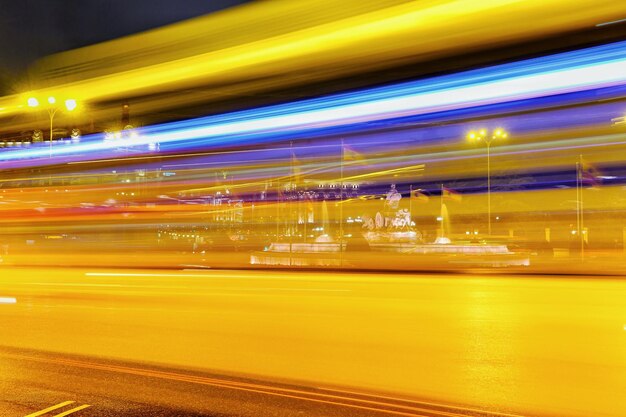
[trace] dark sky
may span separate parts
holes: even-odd
[[[7,72],[17,75],[36,59],[57,52],[103,41],[138,32],[248,2],[249,0],[0,0],[0,72]]]

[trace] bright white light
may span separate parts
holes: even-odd
[[[36,98],[32,97],[30,98],[29,98],[27,102],[28,106],[33,107],[37,107],[39,105],[39,101]]]
[[[65,101],[66,110],[67,109],[68,111],[72,111],[76,109],[77,105],[77,103],[75,99],[69,99]]]
[[[47,98],[47,100],[49,104],[55,104],[56,102],[56,101],[55,97],[51,96]]]
[[[0,297],[0,304],[16,304],[16,298],[12,297]]]
[[[622,60],[576,68],[566,69],[543,73],[507,78],[459,88],[437,90],[430,92],[405,95],[389,98],[288,114],[212,125],[193,129],[183,129],[166,133],[160,136],[162,142],[201,137],[209,137],[237,133],[248,133],[258,131],[268,131],[305,125],[311,127],[332,126],[348,122],[352,123],[368,120],[376,120],[392,117],[425,114],[433,112],[457,109],[553,95],[612,85],[626,80],[626,60]]]

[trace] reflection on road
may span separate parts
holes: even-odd
[[[17,299],[15,304],[0,305],[3,347],[34,349],[151,364],[161,364],[182,369],[202,369],[233,375],[245,375],[271,380],[367,391],[513,413],[571,415],[624,415],[626,402],[621,394],[626,388],[626,308],[623,303],[626,281],[595,278],[566,279],[551,277],[365,274],[300,272],[35,269],[3,269],[0,276],[0,294]]]

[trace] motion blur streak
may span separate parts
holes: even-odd
[[[626,180],[626,142],[621,121],[626,113],[626,41],[608,44],[437,77],[265,107],[131,129],[115,134],[85,136],[79,143],[35,143],[28,148],[4,149],[0,156],[5,168],[0,183],[1,256],[5,264],[219,268],[310,267],[367,269],[446,270],[503,266],[520,271],[549,272],[562,271],[620,273],[625,272],[626,200],[621,196]]]
[[[519,416],[624,417],[626,410],[626,44],[623,32],[626,2],[611,0],[263,0],[148,32],[46,57],[33,66],[20,92],[0,99],[0,415],[80,414],[86,407],[93,417],[118,415],[359,416]]]
[[[511,64],[422,81],[285,105],[199,119],[144,129],[140,134],[126,139],[123,146],[140,148],[159,141],[163,150],[169,142],[183,142],[182,147],[189,147],[189,141],[196,140],[195,146],[257,143],[308,130],[442,112],[579,92],[588,92],[626,84],[626,42],[604,46]],[[45,145],[39,149],[19,150],[0,155],[1,160],[8,160],[77,154],[84,158],[104,150],[120,149],[120,142],[91,137],[89,143],[57,148],[51,151]],[[259,135],[258,139],[250,135]]]
[[[594,26],[600,23],[622,19],[626,13],[626,5],[611,0],[579,1],[554,0],[430,1],[406,1],[394,0],[360,1],[295,1],[258,2],[154,31],[64,53],[42,60],[33,78],[44,80],[35,92],[43,97],[61,89],[81,101],[97,101],[144,96],[138,111],[146,112],[244,92],[248,93],[352,74],[363,68],[382,69],[405,62],[421,62],[479,49],[485,45],[503,45]],[[22,110],[12,97],[0,101],[1,114],[9,115]],[[200,83],[213,86],[209,91],[193,91],[171,94],[172,89],[182,90]]]

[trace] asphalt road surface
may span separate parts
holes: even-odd
[[[626,280],[603,277],[555,277],[484,275],[429,275],[267,271],[26,269],[0,268],[0,416],[376,416],[530,415],[535,416],[626,416]]]

